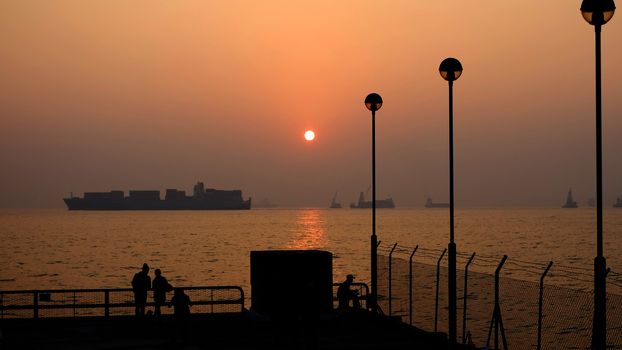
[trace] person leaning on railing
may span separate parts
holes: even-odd
[[[350,289],[350,288],[353,283],[354,277],[352,274],[348,274],[345,281],[341,283],[337,290],[338,306],[339,309],[345,309],[349,307],[350,300],[352,300],[352,306],[355,308],[360,308],[360,303],[358,299],[358,291]]]
[[[138,316],[144,316],[148,290],[151,289],[151,279],[149,275],[149,267],[147,263],[144,263],[141,271],[137,272],[134,276],[132,280],[132,287],[134,295],[135,301],[135,314]]]
[[[172,285],[170,285],[166,278],[162,275],[160,269],[155,269],[155,276],[152,283],[153,295],[154,302],[155,306],[154,315],[159,317],[161,314],[161,308],[166,302],[166,293],[172,291],[173,289]]]
[[[174,292],[174,296],[171,298],[171,302],[169,303],[169,307],[173,306],[174,310],[175,332],[174,337],[181,337],[185,341],[187,337],[188,327],[190,312],[191,301],[188,295],[185,294],[183,288],[175,288]]]

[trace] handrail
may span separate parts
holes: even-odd
[[[103,309],[103,313],[105,317],[110,317],[110,308],[125,308],[135,306],[134,300],[126,300],[111,302],[111,293],[130,293],[134,291],[130,288],[99,288],[95,289],[57,289],[35,290],[16,290],[0,291],[0,300],[4,301],[0,305],[0,314],[2,318],[6,318],[5,311],[12,310],[32,310],[32,318],[40,318],[40,310],[73,310],[73,316],[76,317],[76,310],[83,309]],[[244,311],[245,298],[243,289],[238,286],[191,286],[189,287],[178,287],[184,290],[194,292],[211,291],[212,298],[205,300],[200,299],[192,301],[192,305],[212,305],[212,313],[214,305],[240,305],[240,312]],[[11,303],[7,302],[7,297],[13,295],[32,295],[31,303],[25,302]],[[214,300],[213,296],[213,292],[218,290],[227,290],[235,293],[235,297],[230,297]],[[78,298],[75,294],[81,294],[82,300],[88,300],[83,296],[87,296],[101,298],[96,301],[90,302],[86,301],[77,303]],[[56,301],[52,296],[55,294],[71,295],[68,299]],[[154,306],[156,302],[147,302],[145,306]],[[57,303],[55,304],[45,304],[47,303]]]
[[[68,293],[99,292],[131,292],[134,290],[131,288],[97,288],[93,289],[45,289],[17,290],[0,290],[0,294],[21,294],[44,293]],[[199,286],[177,287],[175,288],[180,288],[184,290],[212,290],[239,289],[243,294],[243,289],[239,286],[227,285],[225,286]]]

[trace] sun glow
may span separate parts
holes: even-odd
[[[304,134],[304,136],[305,140],[309,141],[313,141],[315,138],[315,132],[311,130],[307,130]]]

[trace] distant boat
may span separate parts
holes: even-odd
[[[573,200],[572,191],[570,187],[567,197],[566,202],[562,207],[563,208],[578,208],[577,202]]]
[[[362,192],[360,192],[359,198],[357,204],[353,203],[350,204],[350,208],[372,208],[372,201],[366,201],[365,199],[366,195]],[[395,205],[392,198],[389,195],[389,198],[381,200],[376,199],[376,208],[395,208]]]
[[[330,208],[342,208],[341,204],[336,201],[337,193],[336,191],[332,199],[330,206]]]
[[[427,208],[449,208],[451,204],[447,203],[434,203],[430,197],[428,197],[426,201],[425,206]]]
[[[622,197],[617,197],[616,203],[612,206],[615,208],[622,208]]]

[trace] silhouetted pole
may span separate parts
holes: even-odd
[[[583,0],[580,10],[584,19],[595,28],[595,68],[596,144],[596,156],[597,218],[597,254],[594,260],[594,307],[592,341],[592,349],[599,350],[605,350],[607,341],[606,332],[607,325],[606,316],[606,260],[603,254],[603,228],[602,187],[602,131],[601,60],[601,29],[612,17],[615,11],[615,5],[613,0]]]
[[[457,339],[457,304],[456,261],[456,246],[454,238],[454,158],[453,151],[454,147],[453,140],[453,81],[459,78],[463,70],[460,62],[454,58],[447,58],[441,62],[439,69],[441,76],[448,81],[449,89],[449,177],[450,199],[450,238],[448,246],[448,330],[450,342],[455,343]]]
[[[375,163],[375,112],[381,108],[383,103],[381,96],[376,93],[370,93],[365,99],[365,105],[372,113],[372,221],[371,250],[371,292],[369,300],[372,312],[377,313],[377,246],[376,223],[376,186]]]

